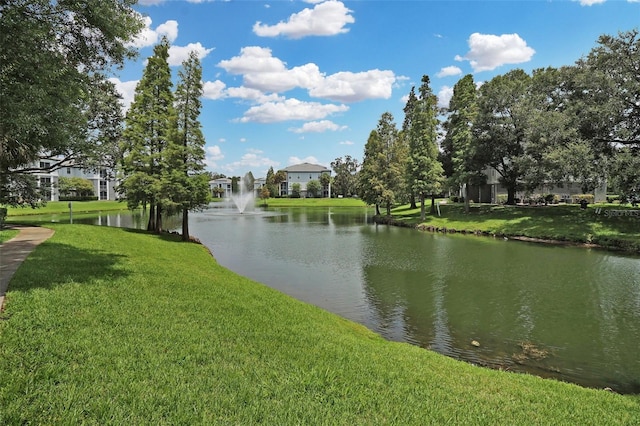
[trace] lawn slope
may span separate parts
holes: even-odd
[[[637,424],[640,405],[638,397],[620,395],[527,376],[478,368],[410,345],[385,341],[365,328],[239,276],[219,266],[202,245],[180,242],[172,236],[111,228],[76,225],[55,225],[56,234],[36,249],[13,277],[0,325],[0,424],[279,424]]]

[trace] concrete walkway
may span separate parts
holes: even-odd
[[[19,234],[11,240],[7,241],[0,245],[0,312],[4,309],[5,295],[8,288],[8,284],[20,265],[34,249],[39,244],[51,237],[54,233],[52,229],[37,227],[32,227],[14,226],[7,229],[16,229],[20,230]]]

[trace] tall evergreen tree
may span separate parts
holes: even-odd
[[[195,52],[191,52],[187,60],[183,62],[182,67],[178,74],[179,79],[175,94],[175,111],[172,137],[166,153],[165,184],[166,197],[174,206],[182,211],[182,241],[189,241],[188,214],[190,210],[202,208],[207,205],[209,198],[208,174],[204,173],[205,141],[202,131],[199,117],[202,105],[200,99],[202,95],[202,69],[199,58]]]
[[[410,132],[413,125],[413,121],[415,108],[417,102],[417,98],[415,92],[415,87],[412,87],[409,94],[408,99],[403,110],[405,115],[401,131],[402,140],[405,147],[407,157],[408,156]],[[410,185],[406,185],[410,200],[410,208],[415,209],[417,208],[415,200],[415,193]],[[404,181],[409,182],[410,180],[408,175],[406,175]],[[408,169],[404,173],[408,173]]]
[[[147,229],[156,232],[162,231],[162,219],[164,196],[164,178],[165,151],[172,136],[172,128],[175,121],[174,112],[171,73],[168,63],[169,41],[164,37],[159,45],[154,46],[154,55],[149,58],[141,79],[136,88],[134,100],[125,119],[126,127],[123,133],[121,149],[123,153],[121,172],[122,176],[120,191],[126,197],[130,207],[135,207],[141,204],[149,204],[149,220]]]
[[[450,101],[448,118],[445,123],[446,135],[443,143],[449,152],[451,165],[451,180],[464,189],[465,212],[469,213],[469,203],[468,188],[473,178],[479,176],[480,172],[476,159],[472,129],[477,113],[477,98],[475,85],[472,75],[468,74],[456,83],[453,89],[453,95]]]
[[[391,216],[391,208],[396,201],[396,199],[402,188],[401,184],[403,175],[406,165],[402,163],[399,133],[395,124],[393,114],[386,112],[381,116],[376,129],[381,145],[382,153],[378,156],[379,168],[381,172],[382,190],[381,199],[382,203],[385,207],[387,216]]]
[[[376,128],[370,135],[365,148],[363,164],[359,174],[359,191],[361,198],[368,203],[376,205],[376,214],[379,214],[379,207],[384,204],[387,216],[391,215],[391,208],[402,189],[402,178],[405,167],[402,147],[400,146],[402,142],[391,113],[385,111],[380,118]]]
[[[432,196],[431,213],[435,213],[435,194],[441,190],[444,177],[442,165],[438,159],[437,139],[438,135],[438,115],[437,98],[430,88],[428,76],[423,75],[419,93],[411,118],[411,125],[408,136],[409,144],[408,179],[410,189],[420,198],[421,212],[421,220],[425,221],[425,200],[427,196]]]
[[[381,178],[382,174],[379,158],[382,154],[382,145],[379,134],[374,129],[370,134],[364,149],[364,156],[361,168],[358,174],[358,190],[360,198],[366,203],[375,206],[376,215],[380,215],[379,207],[382,202],[383,183]]]

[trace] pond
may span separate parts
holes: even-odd
[[[482,237],[425,233],[416,230],[371,224],[372,211],[360,209],[298,209],[262,211],[241,215],[217,208],[190,215],[190,229],[213,253],[220,265],[302,300],[362,324],[390,340],[408,342],[470,363],[513,371],[524,372],[599,388],[609,387],[619,392],[640,393],[640,258],[591,249],[545,245]],[[145,222],[139,218],[126,225],[125,213],[86,220],[113,226],[144,227]]]

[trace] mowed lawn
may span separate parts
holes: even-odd
[[[178,242],[177,237],[113,228],[78,225],[54,225],[55,235],[36,249],[11,280],[6,307],[0,319],[0,424],[240,424],[335,424],[396,425],[453,424],[637,425],[640,420],[640,399],[524,375],[490,370],[463,363],[411,345],[386,341],[363,327],[237,275],[219,266],[203,245]]]

